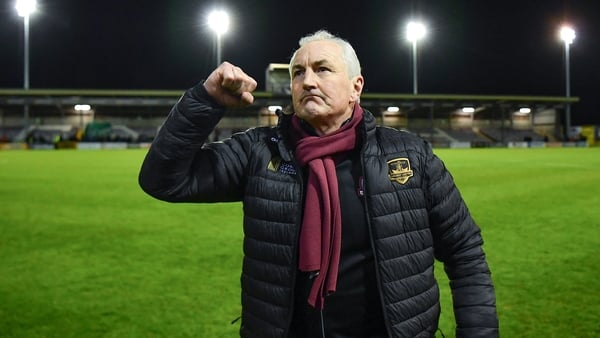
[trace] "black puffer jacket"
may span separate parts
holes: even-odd
[[[432,337],[437,328],[440,309],[438,287],[434,277],[434,257],[442,261],[451,281],[458,337],[498,337],[494,290],[483,251],[480,230],[472,219],[449,173],[424,141],[408,133],[376,126],[374,117],[365,111],[362,155],[366,209],[377,268],[377,276],[387,329],[391,337]],[[172,202],[244,201],[244,255],[242,275],[242,322],[240,332],[242,337],[271,338],[287,336],[292,316],[297,259],[297,244],[303,199],[302,177],[286,138],[290,118],[282,115],[277,128],[259,127],[237,134],[222,142],[203,144],[225,112],[198,85],[187,92],[173,109],[153,143],[142,166],[139,181],[145,192],[159,199]]]

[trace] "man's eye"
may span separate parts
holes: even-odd
[[[292,72],[293,77],[295,77],[301,75],[304,73],[304,70],[296,70]]]
[[[320,67],[316,70],[319,72],[326,72],[330,71],[329,68],[325,67]]]

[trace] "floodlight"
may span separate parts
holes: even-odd
[[[418,91],[418,86],[417,63],[417,44],[418,40],[422,39],[426,34],[426,30],[425,25],[419,22],[412,21],[407,24],[406,29],[406,39],[412,43],[412,49],[413,71],[413,94],[417,95]]]
[[[29,83],[29,23],[30,19],[29,18],[32,13],[35,12],[37,5],[36,0],[17,0],[15,7],[19,16],[23,18],[24,36],[24,46],[23,61],[24,65],[23,70],[23,89],[28,90],[30,86]],[[29,105],[24,103],[24,115],[23,122],[26,127],[29,123]]]
[[[569,98],[571,94],[570,91],[570,44],[574,42],[575,36],[575,30],[567,25],[561,27],[560,32],[560,38],[564,41],[565,63],[565,96]],[[569,102],[567,102],[565,112],[565,139],[568,140],[569,136],[568,132],[571,126],[571,107]]]
[[[424,24],[420,22],[409,22],[406,27],[406,37],[408,41],[412,42],[417,41],[425,37],[426,33],[426,28]]]
[[[519,109],[519,113],[527,114],[531,113],[531,109],[526,107],[521,108]]]
[[[230,22],[229,15],[223,10],[213,10],[208,16],[208,25],[210,29],[214,31],[215,35],[216,53],[216,66],[218,67],[221,63],[222,56],[221,37],[223,35],[228,31]]]
[[[87,112],[87,111],[91,110],[91,106],[88,104],[78,104],[74,106],[74,108],[75,110],[83,112]]]
[[[575,32],[572,28],[567,26],[563,26],[560,30],[560,37],[565,43],[566,44],[571,44],[574,40],[576,36]]]
[[[18,0],[15,7],[17,11],[19,16],[23,17],[27,17],[31,14],[36,11],[37,5],[36,0]]]
[[[214,31],[217,36],[220,36],[224,34],[228,31],[230,22],[228,13],[223,10],[214,10],[209,14],[208,19],[208,24],[210,28]]]

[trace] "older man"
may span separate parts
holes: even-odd
[[[221,142],[205,143],[227,108],[252,104],[256,82],[239,68],[225,61],[201,84],[187,91],[171,112],[149,150],[140,173],[140,185],[150,195],[169,202],[244,201],[244,258],[242,272],[242,306],[241,337],[276,337],[433,337],[437,329],[440,310],[438,288],[433,271],[435,257],[443,262],[451,283],[458,337],[498,337],[494,289],[483,251],[481,235],[449,173],[424,141],[408,133],[376,126],[374,116],[358,104],[364,83],[357,56],[349,43],[323,30],[302,38],[290,64],[293,110],[289,115],[281,111],[278,126],[253,128]]]

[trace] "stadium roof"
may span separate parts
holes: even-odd
[[[83,103],[91,105],[96,111],[102,111],[105,115],[128,116],[155,116],[159,114],[166,115],[170,107],[176,103],[182,94],[184,90],[121,90],[87,89],[0,89],[0,112],[11,114],[18,114],[27,103],[33,111],[39,111],[67,113],[74,113],[74,105]],[[482,107],[477,112],[487,112],[499,116],[498,110],[523,107],[552,108],[562,108],[567,104],[579,103],[579,97],[549,96],[482,95],[433,94],[363,93],[361,97],[361,105],[377,114],[391,106],[399,107],[403,112],[418,115],[422,114],[426,116],[435,110],[436,114],[451,113],[461,107]],[[255,113],[262,108],[274,105],[284,107],[290,105],[290,96],[261,91],[254,92],[255,100],[254,104],[243,109],[231,110],[229,114],[241,116]]]

